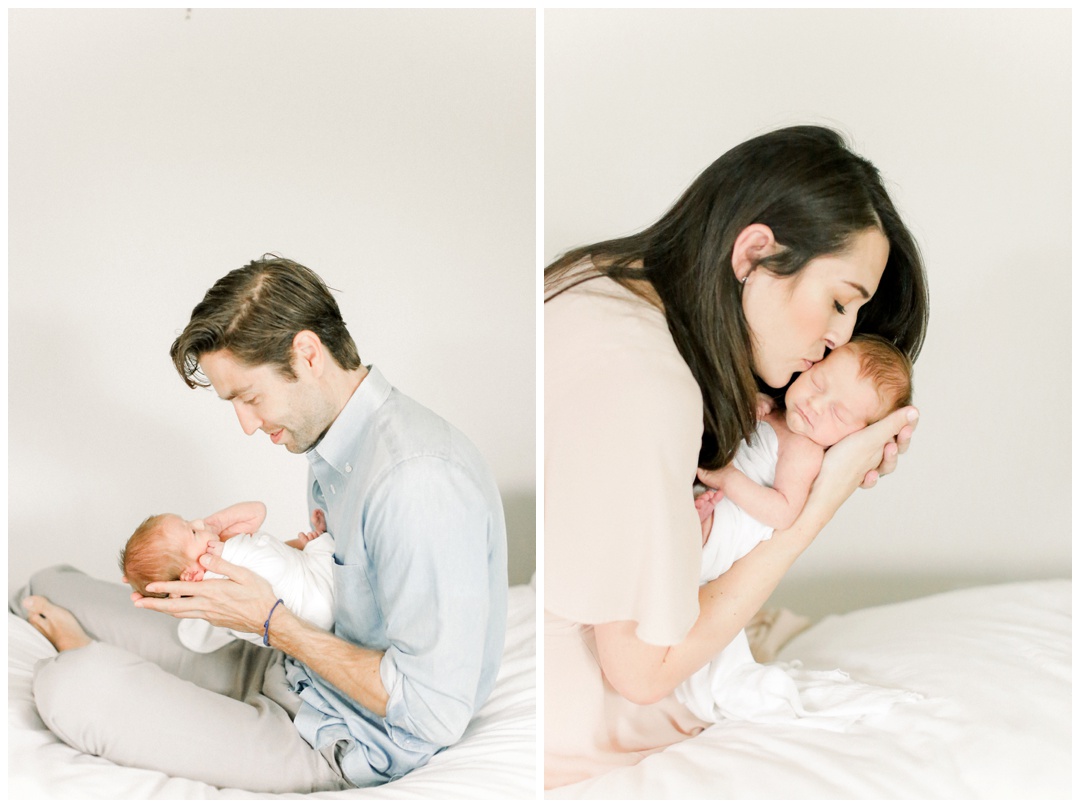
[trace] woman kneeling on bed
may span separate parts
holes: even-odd
[[[900,219],[873,165],[852,153],[836,133],[819,127],[793,127],[757,137],[727,152],[703,173],[660,221],[638,234],[573,250],[548,267],[545,274],[545,785],[550,789],[633,763],[708,726],[675,698],[673,691],[738,637],[781,579],[853,491],[892,471],[913,434],[918,411],[906,406],[845,437],[825,452],[817,478],[794,522],[754,548],[719,577],[701,586],[702,528],[690,486],[697,469],[722,469],[754,431],[758,382],[777,390],[851,340],[853,332],[877,334],[914,360],[923,342],[929,306],[924,272],[915,242]]]

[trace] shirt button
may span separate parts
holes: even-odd
[[[347,473],[351,473],[352,469],[351,465],[347,463],[345,466],[345,470]]]

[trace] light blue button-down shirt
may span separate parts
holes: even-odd
[[[299,732],[316,750],[339,743],[337,758],[346,777],[356,786],[373,785],[398,777],[425,763],[437,751],[457,741],[493,688],[501,660],[506,626],[507,572],[505,525],[500,496],[490,470],[471,442],[441,418],[394,389],[373,366],[320,443],[309,451],[309,506],[325,510],[329,532],[335,537],[335,634],[359,646],[385,652],[379,672],[389,697],[385,719],[357,704],[297,660],[285,658],[289,680],[304,702],[294,722]]]

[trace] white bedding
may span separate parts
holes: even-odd
[[[739,723],[715,724],[699,735],[644,759],[640,764],[546,793],[556,798],[1070,798],[1071,792],[1071,584],[1069,580],[1017,583],[957,591],[827,618],[790,642],[780,654],[780,660],[801,660],[808,669],[840,668],[859,681],[920,692],[924,700],[895,706],[889,714],[863,722],[842,733],[791,726]]]
[[[9,798],[164,799],[306,798],[313,799],[460,798],[534,798],[537,787],[536,761],[535,646],[536,593],[530,585],[511,587],[505,652],[494,692],[457,745],[438,754],[424,767],[396,781],[375,788],[301,795],[269,795],[233,789],[219,789],[197,782],[145,770],[122,767],[96,757],[80,753],[60,742],[41,722],[32,700],[31,687],[34,662],[55,652],[50,644],[26,622],[9,614]]]

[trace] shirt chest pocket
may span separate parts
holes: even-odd
[[[335,590],[335,634],[359,645],[376,650],[385,650],[388,646],[385,630],[385,624],[378,603],[374,582],[374,572],[365,564],[342,564],[335,559],[333,571]]]

